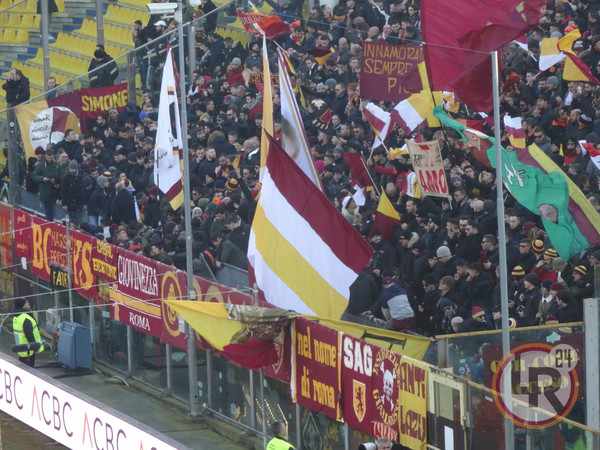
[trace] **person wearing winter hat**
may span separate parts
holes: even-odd
[[[551,288],[553,284],[550,280],[544,280],[541,284],[540,289],[541,295],[541,299],[539,303],[538,314],[537,312],[536,318],[539,324],[545,324],[547,316],[551,314],[555,314],[558,309],[558,305],[555,298],[552,293]]]
[[[434,335],[454,334],[454,330],[451,324],[453,318],[457,317],[456,307],[450,299],[444,296],[439,302],[438,309],[436,313]]]
[[[13,329],[16,344],[21,345],[41,344],[37,350],[26,349],[18,352],[19,360],[33,368],[34,367],[36,354],[40,353],[44,350],[38,326],[35,319],[30,314],[31,307],[28,299],[20,297],[14,300],[15,309],[13,319]]]
[[[540,258],[544,252],[544,242],[540,240],[537,239],[532,242],[532,249],[537,258]]]
[[[483,308],[478,306],[474,306],[471,311],[471,316],[464,322],[462,327],[461,332],[476,332],[485,331],[493,329],[493,325],[487,322],[486,318],[486,314]]]
[[[382,281],[383,285],[383,289],[377,301],[373,305],[370,310],[364,312],[363,315],[365,315],[376,324],[385,326],[385,328],[401,332],[412,331],[416,331],[414,312],[410,304],[405,290],[395,282],[394,278],[390,276],[384,276]],[[382,320],[375,317],[374,312],[378,311],[380,308],[386,320]]]
[[[521,305],[525,305],[525,311],[523,316],[519,322],[520,326],[532,326],[536,324],[536,318],[541,298],[541,293],[539,288],[540,284],[540,280],[537,274],[533,273],[525,275],[523,284],[525,289],[523,293],[521,293],[519,298]]]
[[[68,165],[68,173],[63,176],[60,186],[60,198],[63,211],[68,213],[70,219],[75,225],[79,225],[81,221],[80,212],[83,208],[83,190],[82,179],[79,174],[79,166],[77,160],[71,160]]]
[[[543,260],[538,261],[535,266],[532,270],[532,273],[538,274],[540,282],[548,279],[554,282],[557,280],[557,271],[553,269],[553,261],[558,255],[554,248],[548,248],[544,253]]]

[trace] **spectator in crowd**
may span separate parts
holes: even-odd
[[[6,92],[6,98],[7,106],[10,107],[16,106],[30,100],[30,83],[28,78],[24,76],[21,70],[12,68],[7,75],[7,80],[2,87]]]

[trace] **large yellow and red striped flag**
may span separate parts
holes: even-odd
[[[400,225],[400,221],[401,219],[398,213],[394,208],[383,189],[371,229],[371,235],[374,231],[378,231],[382,233],[383,237],[386,241],[391,241],[393,237],[395,229]]]
[[[252,225],[248,252],[249,268],[265,300],[278,307],[325,318],[339,319],[347,307],[349,295],[349,288],[372,255],[372,250],[352,226],[276,142],[269,134],[269,150],[265,167],[263,172],[261,193]]]

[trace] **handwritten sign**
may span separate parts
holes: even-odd
[[[447,197],[449,193],[446,176],[444,170],[438,140],[418,143],[411,141],[407,141],[412,164],[423,193],[433,196]]]

